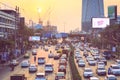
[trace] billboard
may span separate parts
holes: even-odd
[[[108,9],[108,17],[111,19],[117,19],[117,6],[109,6]]]
[[[104,28],[108,26],[109,24],[110,26],[110,19],[108,18],[92,18],[92,28]]]
[[[30,36],[29,39],[29,41],[40,41],[40,36]]]

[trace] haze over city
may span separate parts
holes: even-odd
[[[0,4],[0,8],[5,9],[10,8],[14,9],[16,5],[17,6],[20,7],[20,12],[21,16],[24,16],[26,20],[26,23],[29,23],[29,20],[33,20],[34,23],[38,23],[38,20],[40,17],[43,22],[45,26],[48,20],[49,20],[51,25],[54,25],[58,27],[58,31],[61,32],[63,32],[64,31],[64,27],[65,27],[65,32],[68,32],[72,30],[81,30],[81,22],[82,0],[0,0],[0,2],[6,4],[6,6],[2,4]],[[107,17],[107,10],[109,5],[117,5],[118,9],[117,8],[118,12],[118,16],[120,13],[120,0],[104,0],[104,9],[105,17]]]

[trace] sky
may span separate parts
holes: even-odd
[[[29,20],[31,20],[35,23],[38,23],[39,17],[43,22],[45,26],[48,20],[49,20],[51,25],[53,25],[57,26],[58,31],[61,32],[65,31],[66,32],[70,32],[72,30],[81,30],[81,20],[82,16],[81,18],[82,8],[82,0],[0,0],[0,8],[3,9],[9,9],[7,8],[14,9],[16,5],[17,6],[20,8],[20,12],[21,16],[25,17],[26,23],[29,23]],[[118,7],[118,13],[120,16],[120,0],[104,0],[104,11],[106,18],[107,16],[107,9],[109,5],[117,5]],[[4,4],[6,5],[3,5]]]

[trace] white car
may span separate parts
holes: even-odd
[[[96,70],[96,73],[99,75],[106,75],[106,71],[105,67],[101,66],[98,66]]]
[[[88,64],[91,65],[96,65],[96,61],[95,60],[91,58],[91,59],[88,60]]]
[[[97,66],[105,67],[105,63],[103,62],[99,62],[98,61]]]
[[[30,64],[29,68],[29,72],[36,72],[37,70],[37,65],[35,64]]]
[[[11,64],[15,66],[16,66],[20,63],[15,59],[14,59],[10,62],[10,66]]]
[[[35,49],[32,50],[32,55],[37,55],[37,50]]]
[[[45,73],[37,73],[35,79],[36,80],[47,80],[45,76]]]
[[[49,53],[48,56],[49,58],[53,58],[54,57],[54,53]]]
[[[78,62],[78,66],[83,67],[85,67],[85,61],[83,60],[79,60]]]
[[[53,72],[54,71],[53,64],[49,63],[48,63],[46,64],[45,65],[45,72]]]
[[[115,75],[120,75],[120,67],[118,65],[114,64],[112,64],[108,70],[108,71],[111,71],[108,73]],[[110,69],[111,70],[109,70],[109,69]]]
[[[116,60],[118,66],[120,67],[120,60]]]
[[[94,58],[91,56],[87,56],[86,59],[86,61],[88,61]]]
[[[116,76],[114,75],[107,75],[105,78],[105,80],[117,80]]]
[[[84,71],[83,75],[85,78],[88,77],[92,77],[93,76],[93,72],[91,68],[85,68]]]
[[[38,64],[43,64],[47,61],[45,61],[45,57],[38,57]]]
[[[21,63],[21,67],[29,67],[30,64],[28,60],[23,60]]]

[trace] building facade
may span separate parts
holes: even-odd
[[[84,31],[89,32],[92,28],[92,21],[91,23],[92,18],[99,18],[97,17],[101,18],[99,17],[104,17],[104,9],[103,0],[82,0],[82,21],[81,19],[82,23],[82,31]]]
[[[9,14],[2,11],[0,11],[0,39],[10,39],[8,38],[12,35],[14,35],[15,25],[15,16]]]

